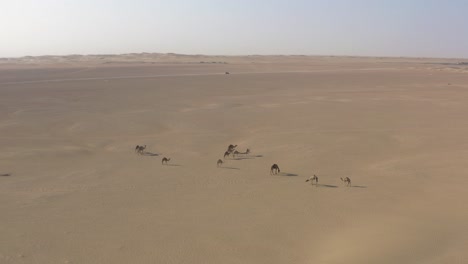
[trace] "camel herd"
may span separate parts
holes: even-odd
[[[247,156],[252,152],[247,147],[246,151],[242,152],[236,150],[237,145],[230,144],[224,154],[223,158],[225,159],[231,156],[234,158],[239,155],[243,155]],[[270,169],[270,175],[278,175],[281,171],[278,164],[273,164]],[[146,145],[142,146],[138,145],[135,148],[135,152],[139,155],[145,154]],[[311,184],[318,185],[318,176],[314,175],[309,177],[305,182],[311,182]],[[351,180],[348,176],[344,178],[340,177],[341,181],[343,182],[345,186],[351,186]],[[162,165],[167,165],[171,158],[163,157],[162,162],[161,160]],[[225,162],[221,159],[217,159],[217,167],[221,167]]]

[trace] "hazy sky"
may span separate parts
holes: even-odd
[[[33,55],[125,53],[136,52],[168,52],[192,54],[290,54],[335,55],[396,56],[468,57],[468,0],[270,0],[105,0],[0,0],[0,57],[11,57]]]

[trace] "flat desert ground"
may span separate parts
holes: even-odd
[[[354,263],[468,263],[468,65],[456,65],[456,60],[429,59],[277,56],[218,57],[140,54],[132,56],[106,56],[32,57],[0,61],[0,263],[211,263],[215,264]],[[238,151],[251,150],[249,155],[226,159],[222,167],[215,166],[230,144],[237,144]],[[146,155],[135,155],[135,145],[147,145]],[[279,175],[270,175],[270,167],[275,162],[282,169]],[[304,181],[314,174],[320,178],[317,186]],[[351,177],[352,187],[345,187],[339,177]],[[160,163],[163,157],[171,158],[167,166]]]

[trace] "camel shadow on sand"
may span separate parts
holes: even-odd
[[[352,185],[348,187],[355,188],[367,188],[367,186],[366,186]]]
[[[180,167],[183,165],[177,164],[163,164],[163,166],[169,166],[176,167]]]
[[[278,174],[278,175],[282,176],[286,176],[290,177],[295,176],[300,176],[298,174],[290,173],[283,172]]]
[[[8,177],[12,175],[9,173],[5,173],[7,174],[0,174],[1,177]]]
[[[145,152],[140,155],[147,156],[158,156],[161,154],[149,152]]]
[[[251,159],[260,158],[264,156],[262,155],[249,155],[251,154],[245,155],[241,154],[235,157],[231,158],[231,160],[244,160]]]
[[[224,169],[239,170],[240,170],[240,168],[234,167],[228,167],[222,166],[224,167],[220,167],[218,168]]]
[[[254,159],[254,157],[235,157],[237,158],[232,158],[232,160],[241,160]]]
[[[313,184],[312,186],[323,188],[338,188],[338,186],[336,185],[320,184]]]

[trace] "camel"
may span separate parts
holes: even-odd
[[[234,151],[237,146],[238,145],[234,145],[230,144],[228,147],[227,152],[231,153],[232,152]]]
[[[136,153],[141,155],[142,153],[143,155],[145,148],[146,150],[146,144],[145,146],[141,146],[137,145],[135,149],[135,151]]]
[[[169,163],[167,162],[171,160],[171,158],[168,158],[164,157],[162,160],[162,163],[163,165]]]
[[[236,145],[232,145],[231,143],[228,147],[227,151],[224,154],[224,160],[227,156],[228,157],[234,152],[236,147],[238,146]]]
[[[233,152],[233,157],[235,157],[237,155],[242,155],[240,154],[244,155],[248,155],[250,152],[250,150],[248,149],[244,152],[240,152],[236,150]]]
[[[351,186],[351,181],[349,177],[345,177],[344,179],[340,177],[341,181],[343,181],[343,183],[347,186]]]
[[[223,164],[223,160],[219,159],[218,159],[217,163],[217,167],[219,167]]]
[[[273,164],[271,167],[270,172],[271,175],[275,175],[279,173],[280,171],[280,169],[278,165],[277,164]]]
[[[313,185],[315,181],[315,184],[318,184],[318,178],[314,173],[314,175],[310,177],[305,181],[307,182],[311,181],[311,182]]]

